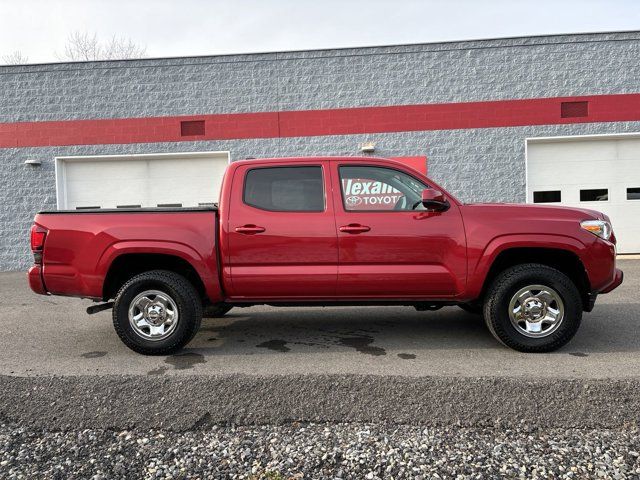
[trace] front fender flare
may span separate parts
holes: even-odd
[[[497,257],[504,251],[515,248],[542,248],[552,250],[563,250],[574,254],[581,260],[587,248],[587,246],[579,240],[573,237],[556,234],[510,234],[496,237],[490,241],[480,255],[476,264],[468,266],[470,272],[466,297],[475,298],[479,297],[490,269]]]

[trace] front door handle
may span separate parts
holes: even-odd
[[[370,231],[370,227],[368,226],[363,225],[359,224],[350,224],[343,226],[339,227],[339,231],[352,234],[357,234],[366,232]]]
[[[236,232],[241,234],[252,235],[264,232],[266,228],[259,226],[257,226],[252,224],[248,224],[243,226],[237,227],[235,229]]]

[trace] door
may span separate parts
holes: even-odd
[[[232,287],[229,293],[232,298],[280,299],[295,298],[323,298],[335,296],[337,277],[337,240],[332,197],[325,192],[330,192],[330,180],[329,163],[320,161],[307,164],[267,165],[247,165],[238,168],[234,175],[228,221],[229,261]]]
[[[542,203],[587,208],[603,212],[610,217],[618,243],[617,247],[618,253],[640,253],[640,138],[631,138],[627,136],[610,137],[530,140],[527,147],[527,201],[531,203]]]
[[[57,174],[58,208],[63,209],[166,207],[196,207],[200,205],[209,205],[217,202],[222,178],[229,161],[229,152],[200,152],[196,153],[125,155],[94,157],[66,157],[57,159]]]
[[[443,298],[453,296],[463,291],[466,277],[466,245],[461,215],[456,204],[451,201],[449,210],[442,212],[425,211],[420,201],[422,191],[428,185],[409,171],[378,165],[357,165],[351,162],[334,161],[332,171],[339,184],[334,190],[334,199],[339,250],[338,291],[342,297],[417,298]]]

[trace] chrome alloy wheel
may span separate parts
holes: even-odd
[[[163,292],[155,290],[149,290],[141,293],[134,298],[130,304],[128,314],[129,321],[132,328],[135,333],[146,340],[157,341],[167,338],[175,329],[177,325],[179,316],[177,305],[171,297]]]
[[[548,336],[558,329],[563,320],[565,311],[563,301],[557,292],[551,288],[543,285],[529,285],[517,291],[513,296],[509,304],[509,316],[512,324],[520,334],[532,338],[540,338]]]

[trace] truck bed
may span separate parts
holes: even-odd
[[[104,287],[113,262],[126,263],[131,255],[142,254],[149,256],[169,255],[183,260],[194,268],[207,288],[207,293],[214,297],[219,296],[217,249],[218,221],[217,206],[190,208],[159,208],[62,210],[41,212],[36,215],[35,224],[47,230],[43,262],[39,272],[31,272],[34,281],[41,280],[47,292],[52,294],[78,296],[96,299],[104,299]]]

